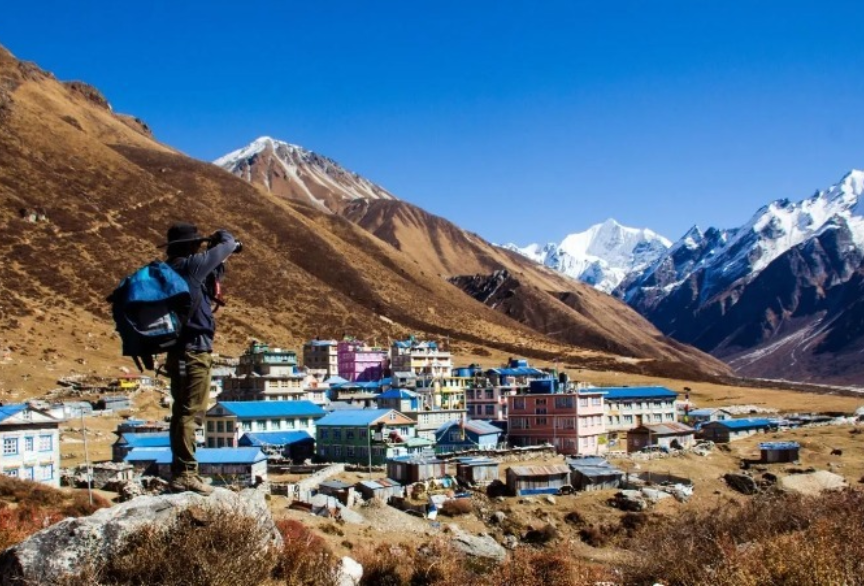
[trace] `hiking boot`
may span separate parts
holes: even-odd
[[[213,487],[205,482],[200,476],[191,474],[184,474],[173,479],[169,486],[173,492],[183,492],[190,491],[205,496],[209,495],[214,491]]]

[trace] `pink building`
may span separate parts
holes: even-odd
[[[381,378],[388,353],[382,348],[368,346],[363,342],[355,340],[343,340],[338,343],[337,348],[338,375],[351,382],[362,381],[376,381]]]
[[[600,389],[584,389],[577,393],[537,394],[525,394],[507,397],[508,405],[508,441],[515,446],[539,445],[547,443],[553,445],[559,453],[570,455],[602,454],[606,452],[606,431],[603,400],[605,392]]]

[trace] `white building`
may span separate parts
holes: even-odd
[[[395,372],[412,372],[416,375],[424,375],[434,377],[451,377],[453,368],[452,359],[450,352],[444,351],[439,348],[436,342],[421,342],[412,337],[407,340],[394,342],[391,347],[391,370]]]
[[[297,430],[306,431],[314,437],[316,421],[325,416],[326,412],[319,406],[307,401],[245,401],[235,402],[227,401],[218,403],[208,410],[205,416],[205,436],[206,446],[210,448],[238,447],[240,438],[247,432],[293,431]]]
[[[59,420],[40,410],[32,408],[26,404],[10,404],[0,406],[0,439],[3,451],[0,460],[0,471],[7,476],[40,482],[59,488],[60,481]]]

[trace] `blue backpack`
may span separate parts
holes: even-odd
[[[154,369],[153,356],[167,351],[179,343],[181,332],[191,312],[192,296],[186,282],[170,265],[160,261],[153,261],[123,279],[107,300],[112,304],[112,313],[117,331],[122,339],[122,355],[132,357],[139,370]]]

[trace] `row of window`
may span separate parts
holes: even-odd
[[[612,408],[618,407],[622,410],[643,409],[643,410],[654,409],[674,409],[674,401],[655,401],[649,402],[645,401],[641,402],[631,402],[627,401],[623,402],[618,402],[608,401],[607,405]]]
[[[496,404],[477,405],[473,405],[469,404],[467,408],[468,413],[472,415],[478,415],[494,416],[496,413]]]
[[[542,415],[533,417],[510,417],[510,425],[511,429],[525,429],[549,427],[551,423],[556,429],[572,430],[577,428],[577,417],[547,417]],[[589,427],[602,425],[602,416],[596,415],[594,416],[582,417],[578,418],[580,427]]]
[[[40,481],[52,480],[54,477],[54,464],[46,464],[38,466],[31,466],[20,468],[8,468],[3,470],[4,474],[9,477]]]
[[[207,439],[207,447],[210,448],[236,447],[235,442],[233,438],[215,438],[211,437]]]
[[[673,413],[665,413],[645,414],[641,416],[643,423],[659,423],[665,421],[674,421],[675,417]],[[608,416],[607,421],[608,425],[619,425],[623,423],[626,424],[632,424],[634,421],[634,415],[617,415],[615,416]]]
[[[3,456],[10,456],[37,451],[35,448],[37,438],[30,436],[26,436],[22,438],[16,437],[3,439]],[[42,435],[38,437],[38,452],[48,452],[53,451],[53,436],[49,435]]]
[[[264,419],[252,421],[243,421],[239,422],[240,430],[245,432],[250,431],[277,431],[282,430],[305,429],[314,426],[314,418],[305,419],[295,418],[293,419],[276,419],[270,420]],[[233,433],[235,430],[235,424],[233,420],[217,420],[207,419],[207,431],[210,433]]]
[[[578,407],[601,406],[603,400],[601,396],[585,397],[576,397],[571,395],[555,396],[554,401],[555,409],[573,409],[577,404],[576,398],[578,398]],[[527,406],[533,404],[533,407],[539,411],[544,410],[547,405],[547,398],[533,398],[533,401],[528,401],[526,397],[515,397],[513,400],[513,406],[514,410],[526,410]]]

